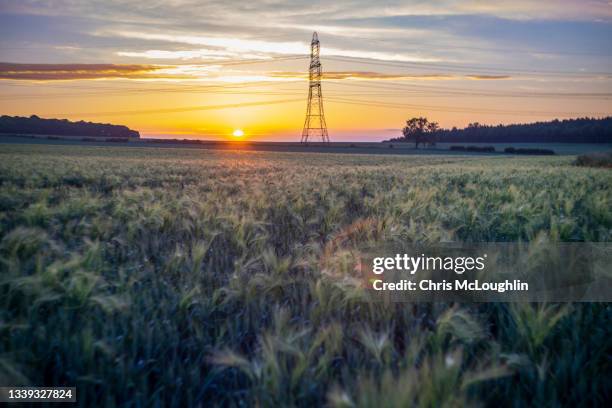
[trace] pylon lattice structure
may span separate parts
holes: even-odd
[[[306,117],[301,139],[301,143],[307,143],[312,140],[320,138],[322,142],[329,143],[329,138],[324,115],[323,102],[323,98],[321,90],[321,80],[322,72],[320,60],[320,44],[317,33],[314,31],[311,44],[311,57],[309,71],[309,91]]]

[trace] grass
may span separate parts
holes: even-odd
[[[68,146],[1,145],[0,164],[0,385],[77,386],[79,405],[172,406],[354,406],[559,405],[582,406],[601,405],[611,397],[610,361],[612,316],[609,304],[390,304],[366,302],[360,289],[352,284],[344,257],[350,249],[391,239],[408,242],[553,240],[610,242],[612,230],[612,173],[604,169],[574,167],[571,157],[532,158],[439,156],[385,156],[209,151],[205,150]]]
[[[593,153],[585,154],[578,156],[575,162],[576,166],[591,167],[612,168],[612,152],[599,152],[597,153]]]

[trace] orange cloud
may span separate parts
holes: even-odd
[[[120,78],[142,79],[153,78],[177,78],[176,74],[171,76],[161,73],[156,72],[163,68],[168,68],[163,66],[130,64],[131,65],[109,64],[30,64],[8,63],[0,63],[0,79],[23,80],[38,80],[42,81],[51,80],[103,79]]]
[[[116,79],[120,78],[129,79],[201,79],[205,77],[210,80],[225,78],[233,78],[232,74],[226,76],[219,72],[215,75],[209,76],[208,66],[194,65],[156,65],[132,64],[38,64],[0,63],[0,79],[41,81],[102,79]],[[509,75],[470,75],[460,76],[452,74],[438,73],[406,74],[398,74],[369,71],[328,71],[323,73],[323,78],[330,80],[348,80],[353,79],[376,80],[441,80],[456,79],[461,77],[476,80],[490,80],[511,79]],[[285,79],[308,79],[308,73],[297,71],[270,71],[268,72],[258,72],[256,80]]]
[[[508,75],[467,75],[467,78],[477,80],[496,80],[511,79],[512,77]]]

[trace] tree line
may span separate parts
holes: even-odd
[[[445,129],[440,128],[437,122],[430,122],[425,116],[408,119],[402,131],[402,136],[385,141],[388,142],[412,142],[418,149],[418,145],[434,145],[438,142],[445,143],[612,143],[612,117],[598,118],[581,118],[560,120],[556,119],[548,122],[538,122],[527,124],[497,125],[485,125],[475,122],[462,129],[455,128]]]
[[[0,133],[23,135],[46,135],[63,136],[86,137],[123,138],[140,138],[139,131],[132,130],[125,126],[81,121],[73,122],[66,119],[44,119],[34,115],[28,117],[8,116],[4,115],[0,117]]]

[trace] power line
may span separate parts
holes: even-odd
[[[214,60],[208,64],[211,65],[220,65],[224,66],[235,65],[245,65],[250,64],[272,62],[281,61],[296,60],[307,59],[309,56],[299,55],[294,55],[292,56],[274,57],[258,59],[243,60],[233,61],[221,61],[215,62]]]
[[[400,83],[396,81],[381,80],[377,82],[372,79],[362,81],[342,80],[323,80],[327,83],[344,86],[381,90],[385,90],[385,93],[362,93],[362,95],[374,95],[394,97],[400,92],[404,94],[408,92],[414,95],[420,92],[424,96],[468,96],[530,98],[599,99],[607,100],[612,97],[612,93],[606,92],[551,92],[476,90],[472,88],[439,86],[405,83]],[[53,89],[65,89],[86,90],[86,92],[45,94],[1,94],[0,99],[17,99],[98,96],[106,96],[110,95],[129,96],[133,94],[169,93],[194,93],[215,94],[219,93],[238,94],[273,94],[278,93],[269,91],[263,92],[242,92],[234,90],[246,88],[260,88],[281,85],[302,83],[304,80],[287,80],[282,82],[276,81],[263,81],[234,84],[200,85],[177,85],[170,87],[147,89],[140,88],[106,87],[92,89],[88,86],[54,86]]]
[[[368,96],[390,98],[400,98],[409,95],[413,97],[437,97],[456,98],[468,96],[475,96],[489,98],[536,98],[600,100],[612,100],[612,94],[564,93],[551,94],[545,93],[540,94],[534,93],[518,94],[506,93],[457,92],[451,92],[413,89],[380,87],[374,86],[369,89],[382,89],[386,91],[346,91],[340,92],[328,90],[327,95]],[[249,90],[233,90],[229,87],[228,90],[220,89],[216,90],[196,89],[180,89],[152,90],[144,92],[123,92],[119,91],[47,94],[6,94],[0,96],[0,100],[47,99],[52,99],[61,97],[82,98],[92,97],[96,98],[109,96],[126,97],[131,97],[138,93],[154,94],[159,93],[201,94],[212,95],[298,95],[302,93],[297,90],[257,91]]]
[[[31,99],[51,99],[59,97],[69,97],[73,98],[88,97],[92,97],[96,98],[110,95],[120,97],[124,96],[129,97],[133,96],[133,94],[125,94],[112,92],[114,93],[105,93],[101,94],[97,93],[67,94],[41,95],[6,95],[0,96],[0,100]],[[281,91],[226,91],[222,90],[214,91],[201,91],[196,90],[192,91],[175,91],[181,93],[207,94],[216,95],[295,95],[302,94],[297,92]],[[151,94],[156,92],[150,92]]]
[[[50,98],[67,96],[71,97],[92,96],[106,96],[110,95],[129,96],[136,94],[169,93],[226,93],[226,89],[256,88],[269,86],[269,84],[278,84],[278,81],[267,81],[265,82],[260,82],[240,84],[204,85],[199,85],[179,86],[167,88],[155,88],[151,89],[135,88],[96,88],[104,92],[91,92],[90,88],[85,86],[73,87],[65,87],[68,89],[73,89],[78,90],[82,89],[88,91],[77,93],[36,94],[9,94],[1,95],[0,99],[11,99],[23,97],[29,98],[52,97]],[[304,82],[300,80],[295,81],[283,81],[283,84],[288,83]]]
[[[460,49],[480,51],[492,51],[516,54],[529,54],[581,56],[604,57],[609,59],[612,55],[593,52],[559,51],[550,51],[534,49],[508,48],[480,46],[471,46],[450,44],[434,43],[426,43],[419,41],[416,45],[424,48],[427,50],[436,49],[453,50]],[[149,43],[161,43],[166,46],[169,42],[165,40],[147,40],[148,43],[120,44],[114,43],[80,44],[56,44],[36,45],[18,46],[0,47],[0,50],[58,49],[67,48],[79,49],[90,48],[110,48],[114,49],[129,48],[148,49],[157,46]],[[361,37],[351,36],[352,39],[388,44],[392,44],[397,40],[389,39],[383,39],[368,37]],[[286,33],[272,36],[261,36],[242,38],[246,40],[267,40],[275,38],[287,38]],[[196,49],[192,47],[186,50]],[[186,49],[180,49],[177,51],[182,51]]]
[[[547,51],[531,49],[509,48],[474,46],[464,46],[451,44],[429,43],[425,43],[419,40],[415,45],[422,47],[426,47],[427,50],[437,50],[441,49],[450,50],[463,49],[481,51],[494,51],[506,53],[521,54],[531,54],[554,55],[585,56],[602,57],[611,58],[612,54],[606,54],[583,52],[557,51]],[[357,37],[351,36],[351,38],[366,41],[373,41],[387,44],[395,42],[393,39],[379,39],[368,37]]]
[[[438,63],[415,62],[399,61],[373,61],[369,59],[354,57],[342,57],[326,56],[327,59],[343,62],[349,62],[354,63],[356,59],[361,63],[365,64],[398,67],[445,69],[455,70],[454,71],[476,75],[475,71],[479,70],[506,74],[506,75],[515,74],[532,74],[552,76],[591,76],[595,75],[612,77],[612,72],[585,72],[565,71],[543,70],[512,68],[504,68],[469,65],[457,65]]]
[[[235,88],[264,86],[276,84],[280,84],[304,82],[304,80],[294,80],[274,81],[256,81],[237,83],[207,84],[195,84],[175,85],[170,87],[147,89],[140,87],[124,87],[106,86],[102,87],[94,86],[96,84],[80,85],[71,85],[49,84],[45,84],[45,89],[59,89],[92,90],[103,90],[129,92],[149,92],[154,91],[202,89],[231,88]],[[0,85],[4,86],[27,87],[34,87],[38,89],[41,88],[39,84],[33,85],[29,83],[22,84],[4,83],[0,82]]]
[[[439,86],[433,86],[402,83],[393,82],[392,84],[380,83],[370,83],[366,81],[362,81],[358,83],[355,81],[348,81],[344,82],[340,81],[328,80],[327,82],[339,85],[372,88],[387,89],[391,91],[405,90],[421,90],[433,93],[438,93],[448,95],[454,94],[472,96],[500,96],[504,97],[508,96],[515,97],[548,97],[563,98],[582,97],[605,98],[611,97],[612,93],[606,92],[597,92],[593,93],[583,92],[545,92],[523,91],[505,91],[483,90],[476,90],[468,88]]]
[[[374,107],[401,109],[411,108],[412,109],[426,109],[432,111],[466,113],[501,114],[510,115],[525,115],[532,116],[555,115],[567,116],[584,115],[594,115],[605,116],[611,114],[602,112],[569,112],[506,110],[489,109],[479,108],[466,108],[446,106],[397,103],[388,103],[376,101],[367,101],[356,99],[349,99],[338,97],[328,97],[327,99],[334,103]],[[166,113],[177,113],[193,111],[216,110],[289,103],[298,102],[303,100],[300,98],[289,99],[229,104],[217,105],[206,105],[161,109],[131,110],[121,111],[99,112],[50,113],[45,116],[63,117],[76,116],[115,116]]]
[[[420,109],[424,108],[428,110],[446,112],[469,113],[482,113],[499,114],[522,115],[538,116],[545,115],[563,115],[567,116],[578,115],[600,115],[602,116],[609,115],[609,113],[597,112],[564,112],[511,110],[503,110],[480,108],[466,108],[447,106],[413,104],[397,103],[389,103],[374,101],[368,101],[342,98],[338,97],[327,98],[334,102],[347,104],[367,106],[378,107],[402,109],[409,108],[416,109]]]
[[[62,117],[71,116],[111,116],[134,115],[145,114],[168,113],[177,113],[193,111],[214,110],[233,108],[237,108],[257,106],[277,104],[288,103],[302,101],[302,99],[286,99],[282,100],[279,100],[241,103],[217,105],[206,105],[182,107],[177,108],[155,109],[133,110],[102,112],[86,112],[64,113],[49,113],[48,116]]]

